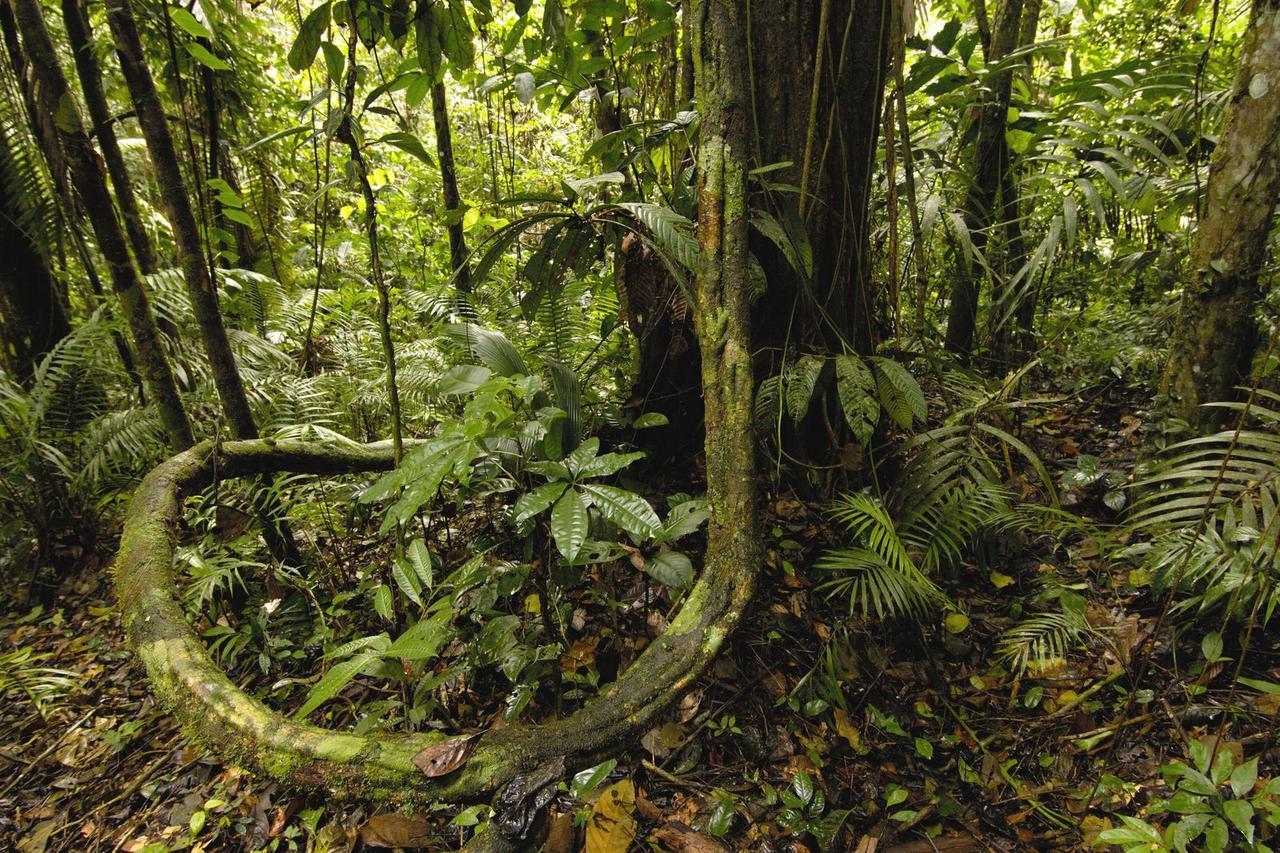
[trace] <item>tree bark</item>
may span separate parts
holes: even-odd
[[[106,0],[107,16],[124,75],[158,180],[193,309],[222,407],[233,435],[240,439],[257,438],[257,429],[220,312],[217,291],[202,248],[200,233],[162,104],[144,56],[130,0]]]
[[[139,271],[146,276],[158,269],[155,251],[145,227],[134,189],[115,132],[115,121],[110,111],[102,86],[102,72],[95,56],[90,25],[85,9],[79,0],[61,0],[62,14],[86,105],[116,200]]]
[[[24,383],[30,381],[40,360],[71,332],[67,311],[45,256],[32,236],[22,224],[25,218],[23,200],[8,196],[4,190],[5,183],[0,181],[0,255],[4,260],[0,264],[0,323],[3,331],[0,361],[16,379]],[[7,140],[0,133],[0,172],[9,170],[12,156]]]
[[[452,143],[452,137],[447,107],[447,92],[443,80],[436,82],[431,89],[431,104],[446,212],[449,222],[447,228],[450,247],[451,271],[457,293],[464,298],[469,297],[472,289],[463,224],[461,220],[460,200]]]
[[[975,254],[985,253],[989,231],[995,220],[1002,170],[1006,157],[1005,133],[1011,90],[1012,71],[1007,69],[990,76],[984,99],[977,107],[974,121],[977,126],[971,183],[961,209]],[[974,259],[961,256],[963,251],[957,248],[958,260],[951,294],[945,348],[966,364],[972,357],[983,269]],[[1023,0],[1003,0],[992,34],[987,64],[994,65],[1014,49],[1020,34]]]
[[[1190,278],[1183,293],[1182,304],[1163,385],[1180,416],[1204,430],[1221,425],[1227,412],[1219,409],[1201,409],[1202,404],[1239,398],[1236,387],[1248,381],[1259,338],[1255,314],[1260,295],[1258,279],[1276,206],[1280,198],[1280,0],[1255,0],[1218,146],[1214,151],[1207,183],[1205,213],[1200,222],[1190,260]]]
[[[750,11],[756,167],[789,161],[793,165],[770,176],[771,181],[806,186],[800,206],[812,251],[813,271],[810,283],[768,245],[757,247],[770,287],[755,307],[753,331],[758,349],[774,358],[760,368],[763,375],[777,374],[785,347],[801,342],[822,352],[843,352],[847,346],[862,354],[871,353],[883,331],[876,315],[877,291],[871,277],[869,227],[870,181],[875,164],[884,86],[889,67],[890,8],[887,0],[825,0],[821,3],[794,3],[787,0],[751,0]]]
[[[138,363],[152,399],[157,406],[172,448],[180,450],[193,444],[193,434],[179,395],[171,368],[164,353],[146,295],[131,257],[127,241],[114,212],[102,167],[84,129],[79,109],[59,63],[56,51],[45,25],[39,0],[16,0],[15,8],[17,23],[39,87],[40,105],[48,116],[54,117],[61,149],[67,162],[73,184],[83,203],[134,337]]]

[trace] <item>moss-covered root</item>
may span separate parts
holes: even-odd
[[[393,453],[388,443],[368,446],[256,440],[201,445],[171,458],[148,474],[139,488],[128,513],[116,568],[116,587],[129,642],[145,666],[155,693],[193,738],[229,760],[293,784],[323,787],[333,793],[405,802],[475,801],[516,776],[562,758],[569,769],[600,759],[641,732],[704,671],[736,623],[753,590],[756,564],[729,564],[709,553],[706,568],[670,627],[605,694],[569,718],[544,725],[518,725],[483,733],[467,763],[449,775],[428,780],[411,760],[419,751],[448,737],[441,733],[360,735],[323,729],[282,716],[237,688],[213,662],[185,616],[175,584],[173,551],[184,495],[216,476],[227,478],[281,471],[327,474],[388,469]]]

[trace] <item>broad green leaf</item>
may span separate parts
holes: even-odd
[[[434,578],[434,567],[431,555],[425,543],[419,539],[415,539],[406,548],[406,553],[410,566],[420,582],[419,588],[428,590],[432,587]]]
[[[412,134],[405,132],[391,132],[383,136],[380,141],[384,141],[403,151],[410,154],[428,166],[435,166],[435,161],[418,138]]]
[[[1243,797],[1253,790],[1258,778],[1258,758],[1256,757],[1234,768],[1230,776],[1230,786],[1237,799]]]
[[[223,60],[215,55],[204,46],[197,42],[189,42],[185,44],[185,48],[192,57],[202,64],[211,69],[217,71],[224,71],[231,70],[231,66]]]
[[[669,420],[666,415],[658,412],[648,412],[638,416],[631,425],[633,429],[643,429],[664,426],[668,424]]]
[[[514,521],[518,527],[525,521],[540,514],[549,508],[560,498],[567,486],[565,482],[551,482],[543,485],[521,495],[516,501],[514,508]]]
[[[169,11],[170,17],[175,24],[189,35],[195,38],[213,39],[213,33],[207,26],[202,23],[190,12],[186,9],[178,6],[170,6]]]
[[[1222,819],[1215,817],[1210,820],[1204,833],[1205,843],[1205,852],[1210,853],[1224,853],[1227,848],[1229,836],[1229,830],[1227,825]]]
[[[369,650],[334,665],[310,690],[306,702],[294,715],[297,720],[305,719],[311,712],[334,696],[367,667],[381,657],[381,652]]]
[[[582,492],[593,503],[603,516],[616,525],[641,540],[652,538],[660,529],[660,521],[656,513],[644,498],[632,492],[615,487],[591,484],[581,485]]]
[[[798,423],[803,419],[811,404],[826,360],[816,355],[807,354],[802,357],[788,370],[785,395],[788,412],[794,422]]]
[[[383,655],[388,658],[411,660],[425,660],[435,657],[450,635],[449,620],[452,614],[448,609],[439,614],[419,621],[409,628],[387,647]]]
[[[290,67],[295,71],[302,71],[312,64],[330,20],[330,2],[324,2],[310,13],[302,23],[299,33],[289,51],[287,59]]]
[[[847,423],[856,441],[865,448],[869,444],[880,415],[880,403],[875,394],[876,385],[872,372],[858,356],[846,355],[835,356],[836,384],[837,395]]]
[[[477,389],[487,381],[491,375],[491,371],[487,368],[476,365],[459,365],[445,372],[438,382],[436,389],[438,393],[448,396],[453,395],[467,394]]]
[[[394,559],[391,568],[392,576],[402,593],[411,601],[421,607],[422,601],[419,594],[420,584],[416,575],[405,563],[406,561],[399,559]]]
[[[341,84],[345,67],[345,55],[339,47],[328,40],[321,42],[321,48],[324,58],[328,79],[335,84]]]
[[[252,218],[249,214],[242,210],[234,207],[224,206],[221,211],[223,215],[227,219],[247,227],[252,227],[254,223]]]
[[[644,452],[638,451],[627,453],[609,453],[598,457],[588,462],[577,471],[577,477],[582,478],[589,477],[593,478],[610,476],[645,456]]]
[[[685,555],[676,551],[664,551],[646,561],[644,569],[646,573],[663,584],[679,589],[686,588],[693,582],[694,570],[691,560]]]
[[[1230,822],[1245,838],[1247,842],[1252,843],[1255,829],[1253,824],[1254,812],[1253,805],[1245,799],[1226,800],[1223,804],[1223,813]]]
[[[589,518],[586,507],[577,490],[570,488],[565,491],[553,506],[550,519],[551,532],[561,554],[571,563],[576,559],[581,548],[587,537]]]
[[[890,359],[881,357],[870,357],[869,360],[876,378],[876,382],[881,404],[888,415],[902,428],[909,429],[912,425],[914,419],[923,422],[927,420],[927,406],[923,393],[915,379],[902,365]]]
[[[386,584],[380,584],[373,590],[372,597],[374,609],[383,620],[388,622],[392,620],[394,615],[393,606],[393,598],[391,589]]]

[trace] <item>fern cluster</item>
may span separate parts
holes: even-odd
[[[1254,425],[1179,442],[1165,450],[1132,485],[1137,494],[1125,527],[1142,540],[1120,552],[1122,557],[1135,558],[1152,575],[1154,592],[1179,596],[1172,612],[1189,617],[1220,615],[1239,619],[1255,612],[1265,625],[1275,614],[1280,597],[1276,581],[1280,558],[1280,439],[1280,395],[1261,389],[1249,410]],[[1240,412],[1244,404],[1226,403],[1217,405]]]

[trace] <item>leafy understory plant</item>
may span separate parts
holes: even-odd
[[[1170,797],[1155,800],[1147,810],[1147,817],[1170,815],[1170,821],[1163,830],[1138,816],[1120,815],[1123,825],[1099,833],[1094,845],[1120,845],[1126,853],[1201,850],[1212,853],[1234,850],[1268,853],[1273,849],[1265,842],[1272,838],[1280,821],[1280,779],[1271,779],[1259,785],[1257,757],[1238,764],[1232,749],[1220,748],[1214,757],[1210,739],[1191,741],[1189,748],[1191,764],[1177,761],[1160,768],[1161,774],[1173,793]]]

